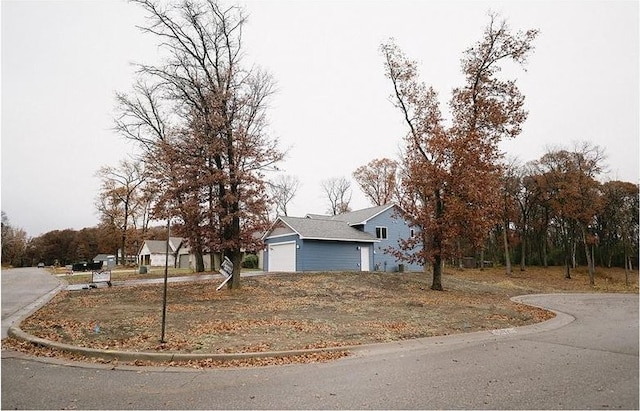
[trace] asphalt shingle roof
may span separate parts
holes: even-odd
[[[342,221],[347,223],[350,225],[357,225],[366,223],[370,219],[390,208],[394,207],[394,203],[390,203],[381,206],[377,206],[345,213],[333,216],[320,215],[316,214],[307,214],[307,217],[311,219],[322,219],[336,221]]]
[[[308,218],[286,217],[280,217],[280,219],[299,235],[303,239],[317,239],[343,241],[351,241],[374,242],[378,241],[375,237],[368,233],[363,232],[352,227],[344,221],[330,219]]]
[[[366,209],[358,210],[337,215],[333,219],[347,222],[348,224],[353,225],[364,224],[370,219],[390,208],[394,207],[394,204],[386,204],[386,205],[371,207]]]

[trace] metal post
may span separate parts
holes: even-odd
[[[161,339],[160,340],[161,343],[165,343],[166,314],[167,304],[167,295],[168,273],[168,258],[169,254],[170,232],[170,219],[168,219],[167,224],[167,234],[166,247],[165,260],[164,281],[163,300],[162,323]]]

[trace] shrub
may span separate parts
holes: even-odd
[[[247,254],[244,258],[242,262],[242,267],[244,268],[253,269],[258,268],[258,259],[257,255],[251,254]]]

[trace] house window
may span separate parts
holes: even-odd
[[[387,239],[387,227],[376,227],[376,238],[381,239]]]
[[[410,238],[414,238],[415,236],[415,231],[414,229],[410,229]]]

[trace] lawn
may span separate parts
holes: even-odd
[[[502,269],[470,270],[448,269],[443,277],[444,293],[430,290],[430,273],[329,273],[268,275],[243,278],[241,290],[216,290],[219,280],[169,285],[165,344],[160,343],[163,288],[159,285],[118,286],[81,291],[66,291],[59,294],[48,304],[23,322],[21,328],[28,333],[54,341],[94,348],[145,351],[165,351],[187,353],[230,353],[337,347],[523,326],[551,318],[553,314],[540,309],[513,303],[509,298],[520,294],[563,292],[638,292],[638,275],[633,273],[630,286],[625,286],[624,270],[598,270],[595,287],[589,286],[586,270],[575,270],[571,280],[564,280],[562,270],[557,268],[532,268],[507,278]]]

